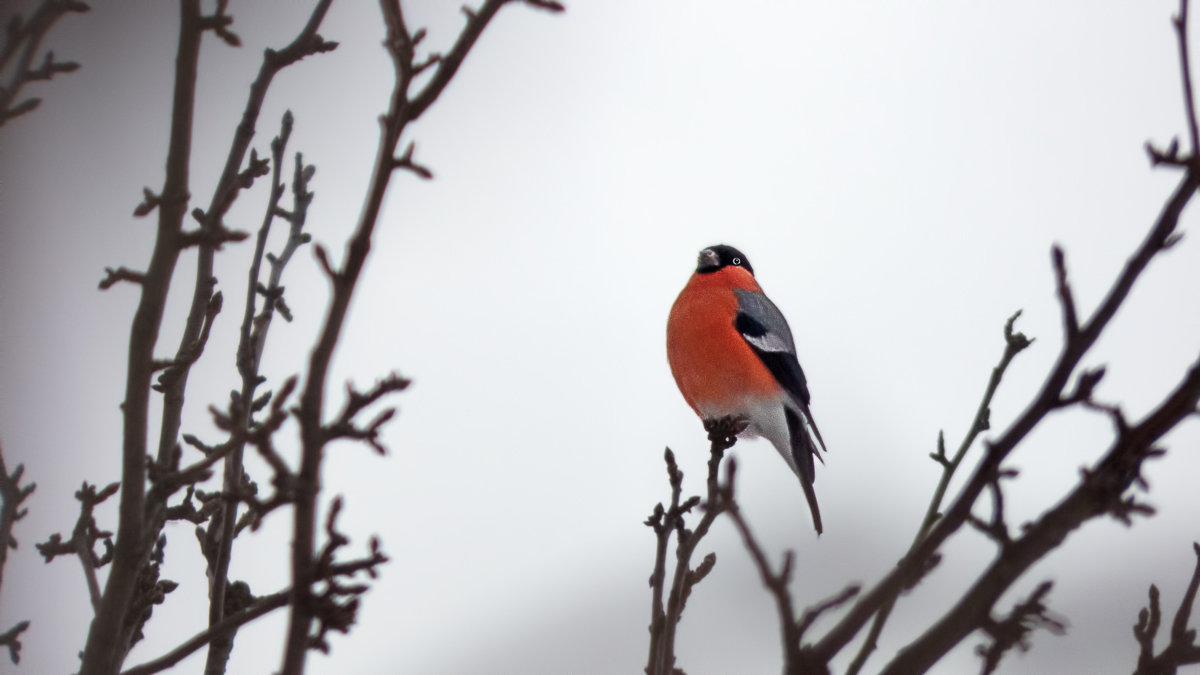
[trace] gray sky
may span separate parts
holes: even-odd
[[[393,559],[364,601],[356,629],[310,662],[312,673],[633,673],[645,664],[653,536],[640,522],[668,492],[661,450],[675,449],[693,492],[700,490],[707,445],[700,424],[673,386],[663,349],[666,314],[704,245],[731,242],[750,256],[761,284],[790,319],[830,452],[816,482],[827,533],[815,538],[797,481],[765,441],[739,442],[739,494],[752,525],[776,559],[788,547],[797,551],[796,603],[803,607],[853,581],[873,581],[904,552],[939,474],[927,457],[941,428],[957,444],[1002,348],[1003,320],[1022,307],[1019,329],[1038,339],[1013,365],[993,405],[993,428],[1003,428],[1033,395],[1062,342],[1048,248],[1064,244],[1081,313],[1089,312],[1157,213],[1177,176],[1150,170],[1141,145],[1184,130],[1169,2],[683,2],[679,0],[574,0],[560,17],[512,5],[501,12],[446,93],[409,135],[436,181],[396,175],[330,380],[335,408],[347,378],[365,386],[394,368],[415,379],[386,435],[389,458],[346,443],[329,448],[324,494],[346,494],[342,527],[361,549],[375,532]],[[73,526],[78,483],[116,481],[124,358],[136,289],[95,290],[105,266],[145,266],[154,222],[129,217],[145,186],[161,186],[177,20],[172,3],[129,0],[63,21],[48,45],[84,69],[29,91],[46,98],[41,109],[0,132],[0,442],[38,484],[5,577],[0,627],[32,617],[20,673],[70,673],[90,612],[78,564],[68,558],[43,565],[32,544]],[[1036,633],[1032,652],[1006,658],[1006,673],[1129,672],[1136,654],[1130,629],[1153,581],[1173,612],[1194,563],[1200,435],[1193,421],[1167,439],[1171,454],[1147,467],[1158,515],[1129,529],[1110,520],[1090,523],[1022,580],[1003,608],[1047,578],[1056,580],[1049,604],[1071,623],[1067,637]],[[268,98],[254,145],[264,155],[285,108],[297,116],[291,148],[318,166],[309,231],[338,254],[359,210],[392,75],[375,2],[336,2],[321,33],[342,46],[284,71]],[[1109,366],[1098,396],[1144,415],[1196,357],[1200,336],[1200,249],[1190,236],[1150,268],[1086,364]],[[680,631],[679,664],[690,673],[778,673],[780,655],[774,610],[732,528],[721,522],[703,548],[718,554],[717,570],[695,590]],[[205,40],[191,180],[194,200],[207,203],[264,46],[282,46],[302,25],[308,2],[231,3],[243,49]],[[1048,508],[1111,438],[1106,419],[1072,411],[1054,416],[1013,455],[1008,520],[1019,524]],[[190,388],[184,431],[217,440],[205,409],[237,383],[233,356],[249,245],[221,252],[217,270],[227,305]],[[200,629],[206,588],[190,525],[172,530],[165,576],[180,582],[127,664],[145,662]],[[881,642],[885,654],[907,643],[967,585],[994,547],[967,531],[947,545],[940,570],[901,604]],[[264,370],[273,384],[302,369],[328,293],[309,251],[290,265],[285,282],[296,322],[274,325]],[[236,549],[231,573],[264,594],[287,585],[288,517],[278,513]],[[277,669],[284,613],[240,633],[230,673]],[[410,26],[428,25],[427,44],[444,50],[462,23],[457,3],[408,3]],[[176,348],[195,255],[183,256],[158,352]],[[266,193],[243,195],[226,222],[256,228]],[[939,664],[938,673],[975,671],[975,636]],[[115,501],[98,514],[115,529]],[[202,654],[178,669],[201,672]]]

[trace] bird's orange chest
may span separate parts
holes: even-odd
[[[738,303],[733,288],[760,291],[752,276],[739,269],[693,276],[672,307],[667,326],[667,349],[670,368],[681,392],[691,407],[703,418],[739,413],[749,401],[776,395],[781,388],[774,377],[748,345],[735,327]]]

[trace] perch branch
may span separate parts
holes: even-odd
[[[685,516],[702,502],[695,496],[679,502],[683,475],[676,465],[670,449],[666,450],[666,459],[672,490],[671,508],[665,511],[659,503],[646,524],[654,529],[658,542],[655,567],[651,580],[653,598],[650,653],[646,671],[647,675],[669,675],[675,671],[675,634],[692,589],[711,571],[716,562],[716,555],[710,552],[697,567],[692,568],[691,560],[698,545],[718,516],[726,510],[728,504],[723,500],[718,474],[724,452],[736,443],[737,435],[747,427],[747,420],[739,418],[725,418],[705,422],[705,429],[709,432],[710,454],[706,484],[706,500],[702,507],[703,515],[693,531],[686,527]],[[673,532],[676,539],[675,565],[669,590],[665,588],[665,564],[667,541]],[[664,592],[668,601],[663,605]]]

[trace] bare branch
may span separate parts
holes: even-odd
[[[1003,330],[1005,345],[1001,358],[993,369],[974,417],[962,441],[952,457],[947,457],[943,433],[939,432],[936,452],[930,456],[942,466],[942,473],[918,530],[909,549],[910,556],[941,517],[942,503],[951,481],[979,434],[990,428],[990,408],[991,402],[1006,371],[1016,355],[1031,345],[1034,340],[1013,329],[1022,312],[1018,309],[1006,322]],[[873,651],[894,606],[895,595],[882,601],[866,637],[847,670],[847,675],[856,675],[862,668]],[[934,561],[931,557],[922,567],[914,570],[914,575],[906,582],[911,585],[929,570]]]
[[[1052,248],[1052,260],[1055,272],[1056,286],[1059,299],[1062,309],[1064,328],[1064,341],[1073,340],[1079,331],[1079,327],[1073,295],[1069,283],[1065,260],[1065,255],[1062,248],[1056,244]]]
[[[760,579],[775,601],[781,630],[781,637],[784,653],[784,673],[797,672],[801,661],[799,625],[796,620],[788,585],[790,581],[795,554],[790,550],[785,552],[781,570],[776,574],[772,569],[761,546],[754,537],[734,498],[734,488],[737,464],[735,458],[731,457],[726,464],[726,479],[721,488],[721,499],[729,516],[733,521],[759,573]]]
[[[162,320],[167,292],[182,245],[201,243],[192,302],[173,366],[164,371],[156,388],[164,394],[156,463],[166,467],[177,448],[184,395],[190,368],[202,351],[214,319],[215,280],[212,275],[214,245],[231,238],[221,222],[237,194],[264,171],[265,165],[252,154],[246,170],[242,169],[267,90],[278,71],[308,55],[333,48],[316,33],[332,0],[320,0],[299,36],[282,51],[268,50],[250,93],[222,173],[207,209],[195,211],[202,230],[184,234],[182,222],[187,210],[188,178],[200,35],[207,30],[217,30],[211,17],[201,17],[199,0],[182,0],[180,29],[166,177],[158,200],[146,198],[145,213],[156,207],[159,216],[158,239],[141,285],[142,295],[131,329],[126,397],[122,407],[125,421],[120,516],[115,556],[100,608],[90,629],[81,664],[81,675],[108,675],[118,670],[142,621],[129,619],[145,581],[138,578],[151,568],[148,561],[168,511],[165,501],[146,502],[145,482],[150,375],[154,366],[154,350]]]
[[[1190,141],[1190,159],[1195,162],[1200,151],[1200,129],[1198,129],[1190,70],[1190,56],[1188,46],[1187,24],[1189,0],[1180,0],[1180,7],[1179,12],[1173,19],[1173,24],[1176,31],[1185,111]]]
[[[388,394],[403,391],[410,385],[411,381],[393,372],[386,378],[377,382],[373,388],[364,394],[359,392],[347,383],[347,400],[342,412],[334,423],[325,427],[325,433],[328,440],[343,438],[364,441],[370,445],[381,455],[387,454],[386,448],[378,441],[378,435],[383,425],[393,417],[396,411],[393,407],[383,411],[365,427],[355,425],[355,418],[364,409]]]
[[[739,417],[705,421],[710,441],[710,454],[707,477],[707,498],[702,507],[703,515],[693,531],[686,527],[685,516],[701,502],[699,497],[692,497],[680,502],[683,475],[675,463],[673,453],[668,449],[665,456],[672,490],[671,507],[665,511],[659,503],[646,523],[654,529],[658,540],[655,569],[650,579],[653,595],[650,650],[646,675],[669,675],[675,671],[675,635],[692,588],[708,574],[716,563],[716,554],[709,553],[698,567],[692,569],[691,560],[697,547],[719,515],[726,510],[728,503],[723,499],[718,474],[724,452],[736,443],[737,435],[746,428],[748,421]],[[671,532],[676,536],[675,564],[670,590],[664,588],[666,550]],[[668,601],[663,605],[664,592]]]
[[[409,170],[424,180],[429,180],[433,178],[433,173],[426,167],[416,164],[412,158],[414,153],[415,143],[410,142],[404,154],[400,157],[393,160],[393,168]],[[419,72],[423,67],[414,68],[415,72]]]
[[[145,274],[131,270],[123,266],[115,270],[110,267],[105,267],[106,276],[99,283],[98,288],[101,290],[106,290],[121,281],[130,282],[136,284],[142,284],[145,278]]]
[[[154,353],[170,283],[180,251],[176,243],[185,216],[188,174],[200,39],[199,0],[183,0],[175,69],[171,127],[166,164],[166,176],[158,209],[158,239],[140,287],[141,295],[130,330],[125,399],[122,404],[123,434],[121,489],[118,527],[113,561],[101,601],[91,625],[82,658],[80,675],[109,675],[118,670],[132,642],[129,613],[139,589],[139,577],[149,557],[155,537],[147,529],[145,494],[145,463],[149,417],[150,376],[154,370]],[[173,434],[170,446],[162,452],[164,459],[176,444]],[[211,296],[206,287],[205,304]]]
[[[802,639],[804,634],[821,615],[830,610],[838,608],[855,597],[861,590],[861,584],[851,584],[838,593],[806,609],[800,619],[796,621],[798,638]]]
[[[992,515],[989,521],[983,521],[973,515],[969,516],[968,522],[995,542],[1002,550],[1013,542],[1011,538],[1004,514],[1004,498],[1000,482],[1001,478],[1013,477],[1017,475],[1015,470],[1004,471],[1000,470],[995,473],[988,485],[993,503]]]
[[[48,563],[59,555],[73,555],[78,558],[84,573],[93,610],[98,612],[101,604],[101,594],[96,572],[98,568],[109,563],[113,558],[112,532],[100,530],[94,518],[94,507],[117,493],[120,483],[113,483],[98,491],[95,486],[85,482],[75,494],[75,498],[80,502],[80,511],[71,537],[64,541],[60,534],[52,534],[47,541],[35,546]],[[104,554],[98,556],[95,552],[95,547],[98,542],[103,542],[106,550]]]
[[[304,168],[301,155],[297,152],[292,211],[286,217],[292,224],[288,239],[279,257],[266,253],[266,245],[273,221],[281,211],[279,204],[285,192],[282,170],[287,144],[294,126],[294,119],[290,111],[285,111],[281,121],[280,132],[271,142],[271,161],[258,160],[255,151],[251,151],[250,169],[242,173],[247,184],[269,166],[273,166],[271,190],[257,237],[246,284],[245,304],[236,361],[241,380],[241,390],[230,411],[228,423],[231,428],[230,451],[224,464],[223,491],[226,495],[242,495],[244,446],[253,425],[253,413],[262,406],[245,403],[254,401],[257,388],[263,381],[259,367],[275,307],[282,306],[283,288],[280,284],[283,271],[295,250],[305,241],[302,230],[313,194],[306,189],[313,172]],[[226,590],[229,584],[228,573],[234,539],[240,531],[237,511],[240,500],[235,498],[221,501],[217,518],[210,521],[204,546],[209,569],[210,589],[209,626],[216,626],[223,621],[226,610]],[[210,643],[206,672],[222,672],[232,650],[236,629],[220,635]],[[278,399],[264,437],[257,442],[264,453],[274,454],[270,437],[284,421],[281,406],[296,383],[294,379]],[[263,258],[268,259],[272,269],[265,287],[261,281]],[[261,522],[263,511],[256,502],[250,502],[256,523]],[[267,298],[262,311],[256,316],[256,302],[259,294]]]
[[[229,30],[229,26],[233,24],[234,18],[226,14],[228,0],[218,0],[216,13],[210,16],[202,17],[202,26],[207,30],[212,30],[223,42],[232,47],[240,47],[242,43],[240,39],[236,34]]]
[[[1200,173],[1188,170],[1140,246],[1128,260],[1098,307],[1086,323],[1081,325],[1076,339],[1065,343],[1057,361],[1044,381],[1041,390],[1030,404],[990,446],[985,456],[952,505],[895,569],[862,596],[836,626],[814,646],[814,655],[825,664],[854,637],[865,623],[883,607],[892,602],[899,591],[920,576],[943,542],[968,521],[974,503],[989,482],[989,477],[1010,453],[1046,415],[1059,407],[1065,386],[1080,362],[1128,296],[1134,284],[1155,256],[1163,250],[1163,243],[1175,233],[1181,213],[1200,185]],[[1172,405],[1189,400],[1188,392],[1177,390],[1164,404]],[[893,662],[894,667],[915,667],[913,661],[903,658]],[[1180,417],[1169,415],[1161,420],[1170,424],[1177,423]],[[1126,446],[1129,451],[1136,453],[1134,447]]]
[[[1200,663],[1200,646],[1196,642],[1196,628],[1187,628],[1200,584],[1200,544],[1193,543],[1194,552],[1197,558],[1196,566],[1172,623],[1169,643],[1160,654],[1154,654],[1154,641],[1161,623],[1160,593],[1155,585],[1150,586],[1148,607],[1141,610],[1133,632],[1139,644],[1140,651],[1134,675],[1156,675],[1175,672],[1181,666]]]
[[[22,504],[36,489],[36,483],[22,484],[24,473],[24,465],[19,465],[10,473],[4,460],[2,446],[0,446],[0,505],[0,585],[2,585],[4,569],[6,565],[9,549],[16,550],[18,546],[17,541],[13,534],[15,524],[26,516],[27,509],[22,508]]]
[[[983,625],[983,629],[992,639],[991,644],[978,646],[976,652],[984,661],[983,674],[994,672],[1004,654],[1016,646],[1022,653],[1029,650],[1028,636],[1035,628],[1043,628],[1057,635],[1065,634],[1066,624],[1062,619],[1051,614],[1043,602],[1053,585],[1051,581],[1045,581],[1038,586],[1028,599],[1018,604],[1006,618],[999,620],[988,618]]]
[[[1134,514],[1145,514],[1151,509],[1125,494],[1132,486],[1144,483],[1141,472],[1143,462],[1163,454],[1154,445],[1182,420],[1191,415],[1200,399],[1200,361],[1199,357],[1181,382],[1167,394],[1156,408],[1123,436],[1119,436],[1093,468],[1084,471],[1078,484],[1065,498],[1035,521],[1024,528],[1022,536],[1007,545],[958,602],[916,640],[901,651],[882,672],[892,675],[926,670],[951,648],[977,628],[983,628],[991,621],[990,612],[996,601],[1029,567],[1059,545],[1087,520],[1106,515],[1128,522]],[[981,466],[984,471],[995,462],[993,446]]]
[[[294,592],[282,671],[283,675],[297,675],[303,670],[314,613],[311,593],[314,579],[313,558],[316,534],[315,518],[319,468],[324,447],[329,440],[328,430],[323,424],[324,396],[329,366],[360,274],[368,254],[383,200],[394,169],[397,144],[408,124],[419,117],[440,94],[490,20],[503,4],[505,0],[487,0],[479,13],[468,21],[449,53],[440,59],[422,92],[413,100],[408,93],[414,71],[413,36],[406,27],[399,0],[379,0],[387,29],[386,46],[397,74],[387,112],[381,121],[381,138],[361,217],[347,244],[342,263],[336,273],[323,248],[316,247],[317,258],[333,283],[332,297],[318,340],[312,352],[297,414],[301,429],[301,465],[296,477],[292,561]]]
[[[218,638],[235,631],[239,628],[275,610],[286,606],[291,595],[290,588],[256,599],[250,607],[222,619],[218,624],[210,626],[161,657],[122,672],[122,675],[152,675],[172,667],[196,651]]]
[[[0,646],[7,647],[9,651],[10,660],[15,664],[19,664],[20,660],[20,653],[23,645],[20,641],[20,637],[23,632],[28,629],[30,625],[30,621],[21,621],[8,630],[0,635]]]
[[[8,72],[0,91],[0,126],[13,119],[36,109],[40,103],[39,98],[30,98],[15,104],[24,85],[30,82],[50,80],[55,74],[72,72],[80,68],[78,63],[56,61],[52,50],[45,53],[40,67],[34,69],[32,65],[43,39],[58,20],[71,13],[83,13],[90,10],[90,6],[76,0],[42,0],[27,22],[19,15],[14,16],[8,27],[5,41],[0,46],[0,73],[7,68]]]
[[[346,634],[356,618],[359,605],[358,597],[369,588],[364,584],[342,584],[343,579],[351,579],[360,572],[364,572],[372,579],[378,578],[378,566],[390,561],[382,551],[378,537],[371,537],[369,544],[370,553],[367,557],[343,562],[336,562],[337,551],[349,543],[349,539],[335,528],[343,503],[342,497],[338,496],[331,503],[325,526],[327,542],[315,561],[314,579],[324,584],[324,590],[313,596],[314,616],[317,623],[317,631],[310,646],[327,654],[329,650],[326,634],[331,630]]]
[[[17,550],[18,544],[13,532],[16,523],[27,515],[27,510],[21,506],[37,488],[33,482],[23,486],[24,465],[19,465],[10,473],[3,456],[2,447],[0,447],[0,523],[0,587],[2,585],[9,549]],[[18,663],[21,647],[19,637],[29,626],[29,621],[21,621],[6,632],[0,635],[0,646],[7,646],[13,663]]]

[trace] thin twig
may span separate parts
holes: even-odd
[[[646,670],[647,675],[670,675],[675,672],[675,634],[692,588],[706,577],[716,564],[716,555],[710,552],[695,569],[690,562],[699,544],[719,515],[729,506],[722,497],[719,470],[725,451],[736,443],[737,435],[747,427],[747,421],[738,417],[706,421],[705,428],[709,433],[710,452],[706,482],[706,498],[702,506],[703,514],[693,531],[686,527],[685,516],[702,502],[695,496],[679,502],[683,474],[674,463],[674,458],[668,449],[666,457],[672,489],[672,508],[663,513],[659,505],[647,523],[655,528],[662,557],[656,556],[656,567],[651,579],[653,597],[650,655]],[[665,588],[665,550],[671,531],[676,536],[675,565],[669,590]],[[662,595],[668,595],[664,608]]]
[[[666,616],[663,603],[667,553],[672,532],[676,529],[674,525],[684,511],[691,511],[692,505],[684,507],[681,503],[683,473],[678,468],[673,452],[667,447],[664,455],[671,491],[671,496],[668,507],[664,508],[661,502],[656,505],[651,515],[644,523],[654,530],[656,538],[655,563],[649,581],[652,597],[649,654],[645,671],[648,675],[652,675],[656,670],[659,659],[658,653],[662,646],[662,636],[666,623]],[[689,500],[690,504],[697,503]]]
[[[188,205],[188,177],[200,38],[204,30],[217,30],[210,18],[201,16],[199,0],[182,0],[179,38],[166,177],[154,205],[160,215],[155,248],[141,284],[141,298],[131,328],[126,396],[122,406],[124,415],[121,498],[115,556],[99,610],[91,625],[81,664],[81,675],[109,675],[118,670],[141,623],[126,620],[139,588],[139,580],[169,509],[163,500],[147,504],[145,490],[150,373],[155,370],[154,350],[162,320],[167,291],[185,240],[183,221]],[[244,173],[241,169],[267,89],[277,71],[307,55],[333,48],[315,33],[331,0],[322,0],[297,40],[279,53],[269,49],[251,92],[223,172],[208,210],[193,213],[212,232],[226,231],[220,221],[239,190],[249,186],[262,167],[253,163]],[[213,245],[201,245],[193,299],[174,365],[166,371],[160,385],[164,398],[156,464],[168,467],[177,448],[187,372],[200,356],[215,314],[212,269]]]
[[[785,552],[781,569],[778,573],[774,572],[762,548],[753,535],[734,498],[734,488],[737,465],[735,458],[731,457],[727,463],[726,478],[721,490],[721,498],[727,512],[742,537],[743,542],[756,566],[761,580],[775,601],[781,630],[781,639],[784,652],[784,673],[799,673],[801,656],[800,649],[800,634],[788,587],[791,577],[795,554],[790,550]]]
[[[22,484],[25,466],[19,465],[10,473],[4,460],[2,446],[0,446],[0,557],[0,587],[1,589],[9,550],[16,550],[18,545],[13,533],[15,523],[26,516],[28,509],[22,508],[22,504],[36,489],[36,483]],[[18,663],[21,647],[20,636],[29,626],[29,621],[21,621],[0,636],[0,646],[7,646],[14,664]]]
[[[145,467],[151,374],[154,370],[154,353],[170,283],[180,251],[175,241],[185,215],[196,77],[200,45],[199,0],[182,0],[180,28],[175,69],[171,127],[162,200],[158,208],[159,220],[155,247],[140,288],[141,296],[130,330],[125,398],[122,404],[123,420],[122,475],[118,528],[113,561],[99,608],[91,624],[83,653],[80,675],[109,675],[118,671],[129,647],[126,616],[137,588],[138,576],[148,557],[154,537],[148,535],[145,525]]]
[[[98,613],[101,602],[101,594],[97,576],[97,568],[111,562],[112,548],[112,533],[100,530],[93,515],[95,507],[117,493],[120,483],[113,483],[98,491],[95,486],[85,481],[75,495],[80,504],[79,514],[70,538],[64,541],[58,533],[51,535],[47,541],[35,545],[47,564],[59,555],[73,555],[79,560],[85,579],[93,611]],[[95,545],[103,541],[107,551],[101,556],[95,555]]]
[[[798,636],[802,639],[804,634],[821,615],[828,611],[839,607],[855,597],[861,590],[861,584],[851,584],[838,593],[806,609],[800,618],[796,622]]]
[[[1200,185],[1200,173],[1190,166],[1142,242],[1127,261],[1096,309],[1074,337],[1065,341],[1056,362],[1046,377],[1037,396],[993,443],[958,497],[929,532],[895,568],[859,599],[846,615],[811,650],[818,662],[828,663],[882,607],[891,602],[899,591],[919,579],[941,545],[967,521],[976,500],[989,483],[989,478],[1019,443],[1051,412],[1061,407],[1065,387],[1082,359],[1089,351],[1128,296],[1133,286],[1154,257],[1175,241],[1180,215]],[[915,661],[907,659],[892,662],[911,667]],[[1194,119],[1194,110],[1185,92],[1190,117]],[[1181,55],[1181,61],[1186,64],[1187,55],[1185,50]]]
[[[1157,407],[1124,435],[1118,437],[1094,467],[1083,472],[1080,482],[1063,500],[1025,528],[1022,535],[1008,544],[957,603],[919,637],[901,651],[881,672],[891,675],[926,671],[950,649],[974,630],[984,627],[990,619],[990,611],[1002,594],[1030,567],[1048,553],[1061,545],[1068,535],[1088,520],[1108,515],[1128,523],[1133,514],[1146,512],[1151,509],[1124,494],[1133,485],[1142,483],[1141,471],[1144,462],[1163,453],[1154,445],[1169,431],[1193,414],[1200,399],[1200,360],[1199,356],[1180,383],[1166,395]]]
[[[27,509],[22,508],[22,503],[36,490],[36,484],[21,485],[24,474],[24,465],[18,465],[10,474],[4,459],[2,446],[0,446],[0,586],[1,588],[9,549],[17,549],[17,541],[13,534],[14,524],[26,516]]]
[[[20,658],[20,653],[23,646],[19,638],[31,625],[29,621],[20,621],[11,628],[0,635],[0,646],[6,647],[9,651],[10,660],[15,664],[19,664]]]
[[[1134,284],[1156,254],[1162,250],[1164,242],[1175,232],[1183,209],[1200,186],[1200,174],[1188,171],[1168,201],[1159,217],[1140,246],[1128,260],[1102,301],[1074,340],[1065,343],[1059,356],[1036,397],[1028,406],[990,446],[987,453],[959,495],[926,536],[896,567],[858,600],[850,610],[812,649],[816,658],[826,663],[857,635],[862,626],[899,592],[921,576],[941,545],[967,521],[976,500],[988,484],[988,477],[1047,414],[1059,408],[1063,391],[1071,375],[1127,297]]]
[[[946,456],[943,433],[939,432],[937,451],[930,456],[942,467],[941,475],[917,532],[909,548],[909,555],[924,538],[940,517],[942,504],[951,481],[978,436],[990,428],[990,418],[991,402],[1006,371],[1016,355],[1032,344],[1033,340],[1014,330],[1015,321],[1022,315],[1019,309],[1006,322],[1004,328],[1005,346],[1000,360],[993,369],[978,407],[968,429],[953,456]],[[847,669],[847,675],[855,675],[862,669],[871,653],[877,646],[878,640],[895,604],[894,596],[881,605],[864,640],[855,657]]]
[[[1139,645],[1139,657],[1134,675],[1157,675],[1174,672],[1181,666],[1200,663],[1200,646],[1196,642],[1196,629],[1188,627],[1192,610],[1200,584],[1200,544],[1192,543],[1197,560],[1191,578],[1172,623],[1169,644],[1158,654],[1154,654],[1154,640],[1160,627],[1162,615],[1158,587],[1150,585],[1148,606],[1140,611],[1137,624],[1132,628]]]
[[[297,413],[301,428],[301,461],[296,479],[291,570],[294,590],[282,669],[283,675],[298,675],[303,671],[314,614],[312,598],[319,470],[324,448],[329,439],[323,423],[324,397],[329,368],[359,276],[367,257],[385,193],[396,168],[395,152],[400,138],[409,123],[420,116],[440,95],[478,38],[505,0],[486,0],[483,7],[469,18],[449,53],[438,61],[435,71],[416,98],[410,98],[409,91],[415,72],[413,48],[416,41],[405,25],[399,0],[379,0],[387,29],[385,44],[393,63],[396,76],[386,115],[381,120],[381,137],[361,216],[347,244],[342,264],[335,272],[322,248],[318,248],[318,255],[333,284],[331,300],[317,341],[311,355]]]
[[[255,393],[260,383],[260,361],[276,303],[282,301],[282,288],[279,284],[284,266],[301,242],[301,230],[311,195],[305,188],[307,184],[293,185],[293,194],[297,197],[289,218],[295,222],[284,250],[283,263],[271,255],[272,268],[271,279],[265,289],[261,281],[261,268],[272,223],[281,210],[279,204],[285,191],[282,176],[285,151],[294,123],[291,111],[286,111],[281,121],[280,132],[271,143],[272,175],[270,194],[257,236],[247,281],[245,304],[236,361],[242,382],[236,410],[231,410],[236,431],[230,439],[231,448],[224,465],[223,492],[227,495],[237,494],[243,482],[244,443],[253,423]],[[237,499],[224,500],[217,517],[210,521],[207,540],[210,587],[209,625],[218,625],[227,612],[226,593],[233,541],[237,533]],[[228,631],[211,642],[207,658],[206,673],[224,672],[237,631]],[[256,301],[261,292],[266,298],[262,312],[256,317]],[[302,171],[298,157],[297,180],[312,173]]]
[[[7,79],[0,88],[0,126],[15,118],[35,110],[41,104],[41,99],[34,97],[14,104],[25,84],[35,81],[51,79],[55,74],[73,72],[79,68],[79,63],[55,61],[53,52],[44,53],[42,65],[35,69],[32,64],[42,41],[50,30],[61,18],[70,13],[83,13],[90,10],[90,6],[76,0],[43,0],[26,22],[18,15],[13,17],[8,27],[7,39],[0,48],[0,70],[12,64],[12,68]]]
[[[1180,6],[1179,13],[1173,19],[1173,24],[1176,32],[1185,111],[1191,146],[1190,154],[1194,162],[1200,152],[1200,131],[1198,127],[1193,95],[1193,86],[1190,71],[1190,56],[1188,46],[1187,24],[1189,0],[1180,0]]]
[[[219,622],[207,628],[162,656],[132,668],[123,671],[121,675],[152,675],[174,666],[191,654],[218,638],[235,631],[239,628],[275,610],[286,606],[291,596],[290,588],[258,599],[248,608],[225,617]]]

